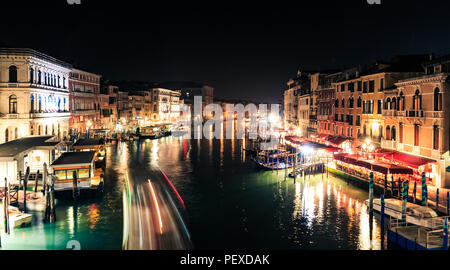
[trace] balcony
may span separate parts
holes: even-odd
[[[70,112],[66,111],[58,112],[46,112],[43,111],[39,112],[30,112],[29,114],[29,118],[34,118],[32,119],[39,118],[43,118],[60,117],[70,117]]]
[[[73,111],[73,115],[87,115],[96,114],[97,111],[92,109],[77,109]]]
[[[381,142],[381,146],[382,148],[393,149],[397,149],[397,142],[393,140],[388,140],[382,139]]]
[[[405,111],[407,112],[406,116],[408,117],[419,118],[423,118],[424,116],[424,111],[422,110],[408,110],[410,111]]]
[[[382,116],[385,117],[393,117],[397,116],[397,111],[395,110],[384,110],[383,108],[382,112]]]
[[[425,116],[428,118],[444,118],[444,112],[442,111],[427,111],[426,113],[425,111]]]

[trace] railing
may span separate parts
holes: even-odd
[[[424,117],[424,111],[420,110],[411,110],[407,111],[407,117],[416,117],[414,118]]]
[[[382,116],[392,117],[397,116],[397,111],[393,110],[384,110],[383,108],[382,112]]]
[[[393,140],[388,140],[382,139],[381,141],[381,145],[383,148],[396,149],[397,147],[397,142]]]

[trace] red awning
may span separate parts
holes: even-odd
[[[433,162],[437,162],[434,160],[422,157],[412,155],[396,151],[386,151],[386,153],[385,154],[381,154],[385,159],[400,163],[410,167],[417,168],[424,165]]]
[[[299,143],[304,141],[304,138],[296,136],[285,136],[285,138],[286,140],[291,142],[294,143]]]
[[[328,146],[325,148],[326,151],[331,153],[340,152],[342,149],[338,147]]]
[[[369,160],[365,160],[358,155],[335,154],[334,157],[337,160],[350,164],[366,168],[373,171],[379,172],[385,174],[413,174],[413,169],[405,167],[386,163],[382,162]]]
[[[327,137],[327,141],[332,144],[336,145],[340,145],[341,144],[345,141],[347,140],[347,138],[336,136],[332,136],[328,138]]]

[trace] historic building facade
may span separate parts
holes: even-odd
[[[387,139],[390,139],[391,143],[385,143],[384,147],[426,158],[435,161],[426,164],[417,168],[420,172],[425,172],[428,177],[436,187],[450,187],[450,173],[446,171],[450,164],[449,148],[450,146],[450,95],[448,95],[450,88],[450,57],[447,56],[430,61],[424,64],[426,75],[411,78],[398,81],[395,85],[396,89],[395,94],[386,95],[386,100],[390,97],[390,106],[386,106],[386,113],[391,118],[396,118],[396,121],[392,121],[390,126],[391,132]],[[395,127],[395,132],[391,131]]]
[[[64,62],[42,53],[30,49],[14,48],[0,48],[0,143],[2,143],[25,136],[34,135],[52,135],[57,136],[62,139],[68,135],[68,124],[70,115],[69,110],[69,102],[68,79],[71,66]]]
[[[70,73],[69,80],[70,108],[71,116],[69,124],[69,128],[72,134],[84,133],[89,129],[100,128],[100,97],[100,82],[101,76],[96,74],[77,69],[72,69]]]
[[[180,103],[181,91],[178,91],[161,88],[151,88],[152,94],[152,112],[151,121],[156,122],[173,122],[179,119],[180,113]]]

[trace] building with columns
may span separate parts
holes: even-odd
[[[34,50],[25,48],[0,48],[0,143],[4,143],[22,137],[32,135],[52,135],[57,136],[61,139],[68,135],[68,127],[70,115],[69,110],[69,100],[68,79],[71,69],[71,65],[52,57]]]

